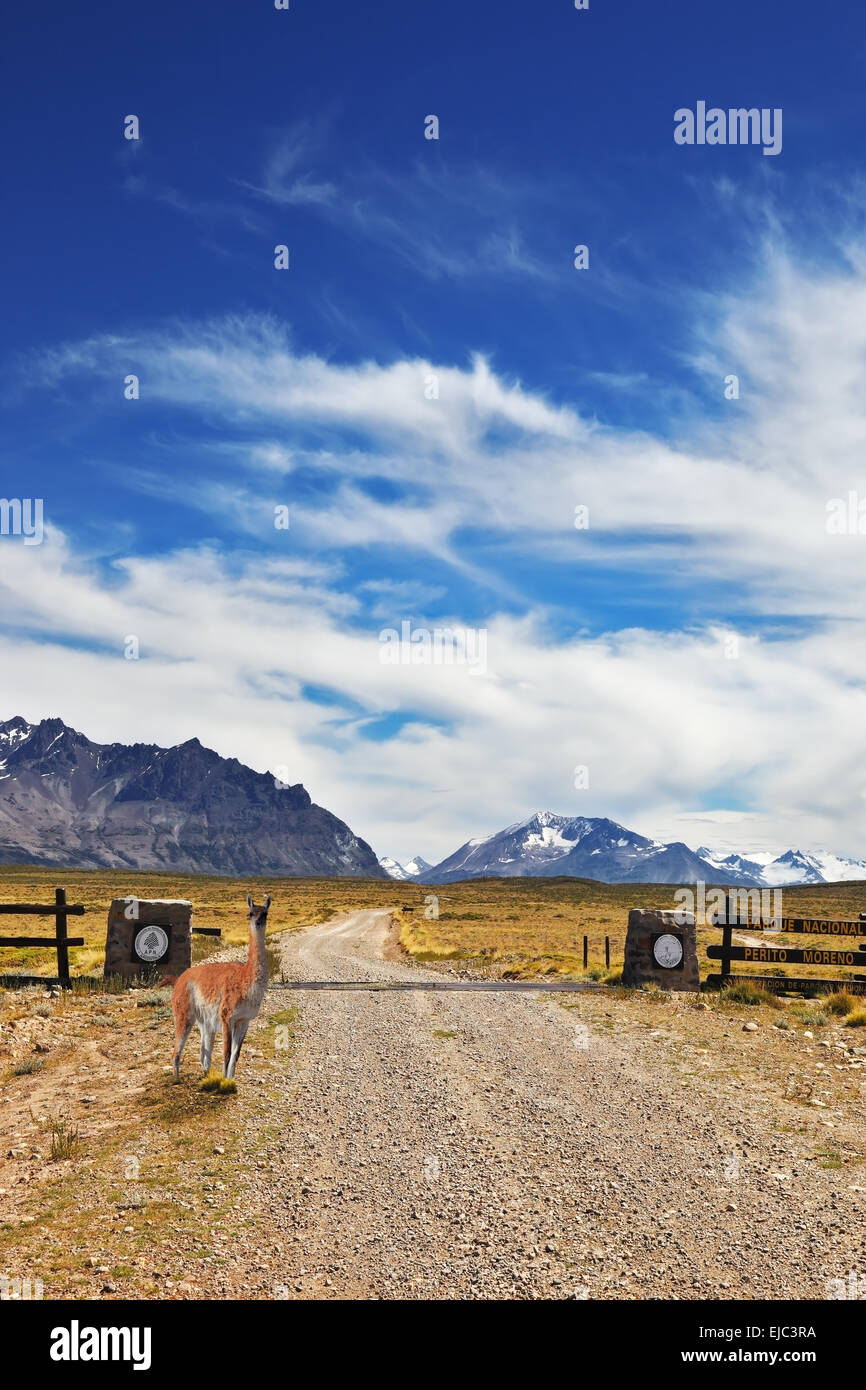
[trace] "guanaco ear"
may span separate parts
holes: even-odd
[[[271,899],[270,895],[266,895],[265,899],[264,908],[265,912],[268,911],[271,904]]]
[[[254,908],[254,902],[252,896],[248,894],[247,897],[247,902],[251,913]]]

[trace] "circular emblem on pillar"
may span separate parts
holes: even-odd
[[[666,969],[673,969],[678,967],[683,959],[683,948],[682,943],[678,936],[671,934],[662,934],[656,938],[653,944],[653,956],[658,965]]]
[[[162,959],[168,949],[168,935],[162,927],[151,925],[138,930],[134,940],[134,950],[139,959],[148,963],[154,963]]]

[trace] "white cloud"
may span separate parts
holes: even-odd
[[[863,819],[863,723],[860,716],[866,647],[839,677],[837,648],[845,630],[769,643],[746,640],[736,661],[724,657],[723,632],[654,634],[638,630],[553,645],[538,618],[491,617],[487,675],[475,675],[460,667],[383,667],[375,632],[350,627],[354,596],[322,588],[315,573],[249,555],[240,567],[204,550],[128,561],[122,567],[123,582],[109,590],[56,539],[27,553],[0,546],[0,575],[5,603],[23,613],[39,644],[13,633],[0,638],[7,709],[32,718],[58,713],[96,739],[172,743],[193,736],[260,769],[286,764],[319,801],[343,816],[381,852],[446,854],[462,839],[497,827],[536,806],[618,817],[646,834],[698,802],[705,789],[725,780],[756,807],[748,838],[771,825],[776,839],[831,844],[843,853],[857,850]],[[362,737],[357,705],[370,714],[415,710],[419,718],[400,737],[376,744]],[[318,704],[301,694],[307,684],[344,693],[345,707]],[[121,651],[129,633],[140,637],[142,660],[127,663]],[[573,791],[574,765],[590,767],[590,791]],[[77,651],[66,643],[84,639],[102,648]]]
[[[597,425],[496,372],[479,356],[466,368],[423,361],[337,365],[298,350],[272,320],[237,318],[69,345],[37,363],[43,379],[117,371],[117,361],[138,363],[151,400],[224,425],[233,477],[200,495],[187,477],[176,495],[213,513],[253,507],[302,462],[337,484],[325,500],[291,499],[293,561],[263,554],[196,549],[126,560],[111,587],[55,534],[41,550],[0,542],[7,634],[1,641],[7,701],[27,717],[58,712],[94,737],[174,742],[193,735],[260,768],[283,764],[381,853],[435,858],[538,807],[613,816],[644,832],[704,840],[704,816],[725,814],[717,789],[730,786],[750,812],[743,839],[863,853],[866,653],[863,584],[866,536],[829,536],[825,503],[857,486],[866,498],[866,271],[862,261],[818,274],[778,255],[767,259],[764,281],[714,305],[714,332],[697,343],[694,359],[722,389],[728,372],[740,375],[742,394],[671,442]],[[388,556],[382,571],[399,601],[418,605],[432,586],[423,557],[485,584],[489,671],[482,677],[460,668],[381,667],[374,628],[358,626],[372,596],[322,556]],[[637,596],[653,571],[670,574],[683,590],[714,594],[718,620],[663,633],[632,627],[600,636],[558,636],[551,613],[583,603],[580,578],[597,566],[617,567],[623,593],[630,573]],[[549,577],[549,604],[528,596],[514,617],[516,555]],[[366,720],[397,711],[415,717],[399,736],[377,743],[362,736]],[[345,709],[302,697],[305,684],[343,692]],[[145,660],[125,664],[120,655],[125,633],[139,634]],[[396,488],[394,501],[375,500],[363,484],[385,478]],[[107,652],[54,649],[76,639],[106,644]],[[574,765],[590,767],[590,792],[573,790]],[[576,503],[590,506],[591,530],[573,530]],[[425,399],[424,380],[433,371],[439,378],[439,400]],[[727,659],[724,640],[739,627],[739,656]]]

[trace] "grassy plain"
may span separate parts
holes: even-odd
[[[611,972],[621,968],[629,908],[636,907],[675,908],[675,888],[669,885],[608,885],[585,879],[489,879],[439,886],[359,879],[246,879],[121,871],[82,872],[25,867],[1,867],[0,902],[51,902],[55,885],[66,887],[69,903],[83,903],[87,915],[72,920],[70,931],[85,938],[85,945],[70,952],[73,974],[97,971],[102,961],[109,902],[116,896],[190,898],[194,908],[193,925],[222,928],[224,945],[240,944],[247,938],[248,922],[245,898],[249,890],[259,902],[268,891],[273,897],[268,934],[324,922],[335,914],[359,908],[392,907],[400,924],[399,945],[418,962],[453,962],[455,966],[523,979],[541,975],[567,977],[583,975],[583,936],[589,937],[589,972],[604,977],[605,937],[610,937]],[[866,909],[866,882],[784,889],[781,908],[786,916],[855,919]],[[0,955],[0,970],[51,974],[55,967],[52,951],[4,949]],[[51,932],[54,919],[4,917],[3,932]],[[787,935],[767,939],[772,945],[850,947],[857,943]],[[706,959],[706,946],[721,941],[719,930],[699,925],[698,941],[703,975],[719,967]],[[790,966],[788,974],[842,976],[857,973],[831,967]],[[212,953],[217,944],[212,937],[195,937],[194,959]],[[736,965],[737,973],[771,973],[770,968]]]

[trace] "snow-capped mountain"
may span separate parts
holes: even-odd
[[[681,842],[666,843],[643,837],[608,819],[560,816],[550,812],[537,812],[525,820],[482,839],[468,841],[452,855],[420,876],[421,883],[440,883],[487,876],[569,876],[593,878],[605,882],[649,882],[678,883],[702,880],[722,884],[745,883],[741,874],[711,866]]]
[[[389,857],[380,858],[379,863],[389,876],[399,881],[410,881],[418,878],[432,867],[420,856],[416,856],[404,865]]]
[[[714,851],[702,846],[694,851],[699,857],[715,869],[731,872],[741,876],[741,881],[752,880],[761,883],[764,865],[759,857],[722,851]],[[773,856],[766,856],[767,863]]]
[[[755,877],[762,886],[773,887],[848,881],[866,880],[866,860],[836,855],[828,851],[805,853],[800,850],[789,850],[777,857],[767,851],[743,854],[731,854],[702,847],[695,852],[718,868],[736,868]]]
[[[429,863],[420,856],[416,856],[406,863],[403,867],[408,876],[414,878],[418,878],[432,867]]]
[[[0,862],[225,874],[263,874],[385,877],[371,848],[334,815],[313,803],[302,784],[286,785],[202,746],[197,738],[168,749],[153,745],[97,744],[53,717],[33,726],[19,716],[0,724]]]
[[[393,879],[401,881],[408,881],[410,876],[399,862],[390,857],[386,856],[379,858],[379,864],[386,874]]]
[[[548,812],[537,812],[525,820],[486,837],[468,841],[452,855],[420,875],[418,881],[433,884],[487,876],[576,876],[612,883],[645,882],[680,884],[701,881],[709,884],[760,887],[866,879],[866,862],[822,852],[789,851],[777,857],[765,852],[740,854],[701,847],[694,851],[681,842],[668,843],[643,837],[606,818],[565,817]]]

